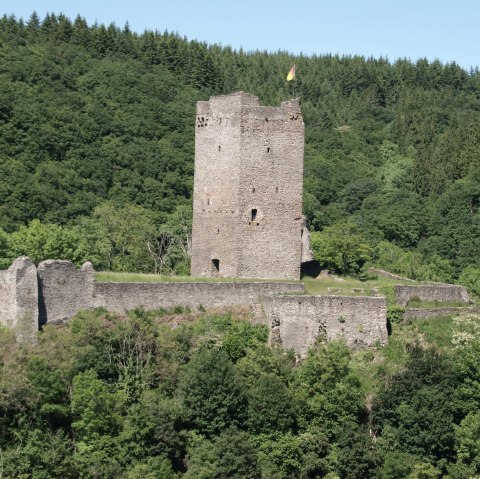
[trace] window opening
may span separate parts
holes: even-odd
[[[252,188],[252,193],[255,193],[255,187]]]
[[[218,146],[218,151],[221,151],[221,145]]]
[[[267,153],[271,152],[270,151],[270,147],[267,147]]]
[[[252,222],[256,221],[257,215],[257,209],[252,209],[251,212],[251,220]]]

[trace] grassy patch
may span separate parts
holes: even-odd
[[[480,315],[449,315],[425,320],[412,320],[394,324],[392,334],[389,338],[388,344],[371,351],[358,351],[353,353],[352,367],[361,380],[365,391],[375,392],[376,385],[380,384],[379,378],[389,377],[402,370],[407,359],[408,346],[417,343],[425,347],[433,346],[447,353],[453,353],[455,344],[455,338],[461,333],[465,331],[473,332],[473,336],[477,335],[476,331],[480,330]]]
[[[427,319],[427,320],[414,321],[414,328],[417,332],[417,334],[421,334],[425,339],[428,344],[433,344],[439,348],[447,350],[452,348],[452,341],[454,333],[458,331],[458,328],[453,320],[453,315],[445,316]]]
[[[392,287],[397,284],[411,284],[409,283],[387,278],[381,278],[365,281],[361,281],[357,278],[350,277],[328,278],[316,278],[304,277],[301,282],[305,285],[306,294],[317,295],[330,295],[367,296],[376,294],[375,288],[379,294],[383,294],[380,288],[387,287]],[[103,282],[200,282],[212,283],[249,282],[285,282],[294,283],[300,281],[288,280],[252,279],[226,278],[196,277],[186,276],[176,276],[149,274],[119,272],[95,272],[96,281]]]
[[[409,283],[382,277],[365,281],[362,281],[357,278],[351,277],[323,278],[312,278],[306,277],[303,280],[307,294],[318,295],[324,295],[329,294],[355,296],[369,296],[377,293],[382,294],[380,288],[387,286],[392,286],[398,284],[411,284]]]

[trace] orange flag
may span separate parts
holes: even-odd
[[[287,81],[291,81],[291,80],[295,79],[295,65],[293,65],[288,74],[286,79]]]

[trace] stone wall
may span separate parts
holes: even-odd
[[[349,346],[355,348],[371,347],[377,344],[386,344],[388,336],[386,315],[387,307],[385,298],[376,297],[316,296],[265,296],[263,303],[263,312],[271,329],[271,342],[280,343],[285,348],[291,348],[301,357],[305,357],[309,348],[313,346],[318,339],[326,341],[340,339],[344,339]]]
[[[238,92],[230,95],[211,97],[210,101],[198,102],[196,124],[192,243],[192,276],[219,276],[243,278],[300,279],[301,254],[304,127],[298,99],[284,102],[278,107],[260,106],[257,97],[244,92]]]
[[[36,268],[32,261],[27,257],[19,257],[12,264],[9,269],[0,272],[0,323],[8,327],[15,329],[17,338],[19,342],[34,342],[38,328],[38,295],[37,272]]]
[[[432,284],[432,285],[395,285],[396,300],[399,305],[406,306],[409,300],[415,298],[425,301],[437,301],[441,302],[450,301],[458,301],[467,303],[471,302],[466,289],[467,288],[457,285]]]
[[[263,295],[275,293],[304,293],[304,286],[300,283],[274,282],[241,282],[209,283],[194,282],[176,283],[94,283],[94,306],[104,306],[109,311],[121,312],[139,307],[149,310],[164,308],[180,305],[195,308],[201,305],[206,308],[225,307],[240,305],[252,305],[258,302]]]
[[[116,283],[95,282],[93,266],[88,261],[78,270],[70,261],[48,260],[38,264],[38,281],[40,293],[40,304],[39,319],[40,325],[47,323],[61,323],[73,317],[78,311],[98,307],[103,307],[110,311],[121,312],[139,307],[149,310],[180,305],[195,308],[201,305],[206,308],[225,307],[240,305],[255,305],[265,294],[286,293],[304,293],[303,283],[273,282],[232,282],[214,283],[188,282]]]
[[[94,307],[93,294],[94,296],[94,270],[92,264],[88,261],[78,270],[70,261],[56,260],[48,260],[40,263],[38,267],[39,289],[40,294],[39,321],[40,325],[47,323],[61,323],[73,317],[78,311]]]
[[[426,319],[443,316],[449,315],[468,314],[480,314],[480,307],[445,307],[443,308],[406,308],[404,315],[404,319]]]
[[[6,326],[11,326],[13,322],[14,314],[14,284],[11,279],[11,275],[9,270],[2,270],[0,273],[0,323]]]
[[[381,277],[385,277],[390,279],[415,283],[418,281],[412,279],[401,276],[378,268],[370,267],[369,269],[368,267],[368,272],[376,275]]]

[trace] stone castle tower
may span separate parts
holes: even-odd
[[[255,278],[272,278],[299,279],[301,258],[303,167],[304,143],[304,126],[300,108],[299,99],[283,102],[280,107],[261,107],[257,97],[244,92],[239,92],[224,96],[211,97],[209,101],[197,102],[192,247],[192,276]]]

